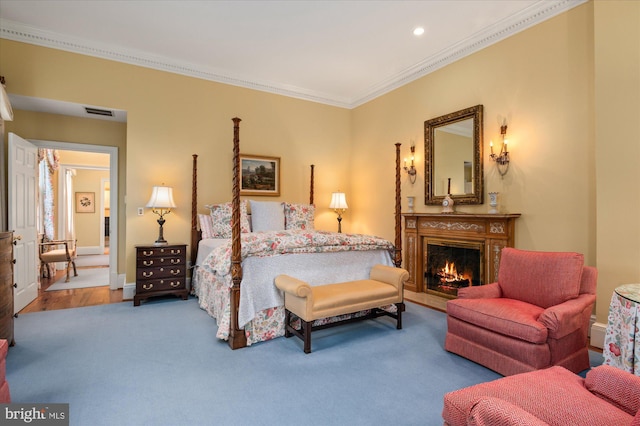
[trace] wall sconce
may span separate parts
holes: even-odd
[[[415,155],[415,145],[412,140],[412,142],[410,147],[411,153],[411,162],[409,168],[407,165],[407,160],[405,157],[404,162],[404,169],[408,174],[411,184],[414,184],[416,180],[417,175],[417,171],[414,165]]]
[[[165,222],[164,215],[169,214],[172,208],[176,207],[175,203],[173,199],[172,187],[164,186],[154,186],[153,188],[151,197],[146,206],[147,208],[151,208],[154,213],[159,215],[159,219],[157,221],[159,225],[159,234],[158,238],[154,244],[156,246],[162,246],[168,244],[163,235],[163,226]]]
[[[333,192],[331,202],[329,208],[333,209],[337,213],[338,229],[338,233],[341,233],[341,222],[342,218],[341,215],[345,212],[348,207],[346,200],[345,194],[341,192]]]
[[[492,160],[496,162],[497,168],[502,178],[508,171],[510,161],[508,149],[508,140],[505,138],[507,130],[507,125],[505,121],[501,128],[502,145],[499,154],[495,154],[493,150],[493,141],[490,141],[490,146],[491,152],[490,156]]]

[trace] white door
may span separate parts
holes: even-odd
[[[8,224],[8,229],[13,230],[16,243],[14,250],[15,263],[14,268],[14,279],[17,286],[14,292],[14,313],[18,312],[38,296],[37,269],[38,250],[37,243],[36,218],[36,192],[38,187],[36,174],[37,166],[37,148],[29,142],[12,133],[8,133],[8,207],[9,211]]]

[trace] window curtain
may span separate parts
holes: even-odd
[[[73,179],[76,174],[76,169],[67,169],[65,172],[65,192],[64,196],[65,200],[65,228],[64,232],[66,241],[67,240],[75,241],[74,205],[73,188]]]
[[[39,179],[40,183],[40,196],[42,228],[41,229],[44,235],[45,242],[55,239],[55,221],[54,198],[54,191],[53,180],[54,172],[59,169],[59,155],[58,150],[38,148],[38,155],[40,175]]]

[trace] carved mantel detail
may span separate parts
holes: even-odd
[[[504,226],[504,222],[491,222],[490,225],[490,233],[495,234],[503,234],[506,232]]]
[[[422,228],[440,229],[445,230],[458,230],[467,231],[484,232],[484,225],[482,224],[462,222],[454,222],[432,221],[425,221],[419,223]]]
[[[408,290],[419,292],[425,292],[424,271],[427,246],[426,241],[433,238],[442,240],[477,243],[484,244],[483,274],[481,283],[485,284],[497,281],[500,258],[502,247],[514,247],[515,237],[515,221],[521,214],[476,214],[454,213],[450,214],[434,213],[412,213],[403,215],[405,221],[404,238],[405,243],[404,258],[404,267],[408,270],[410,277],[405,286]]]

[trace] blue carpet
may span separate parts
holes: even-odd
[[[199,308],[195,299],[185,301],[169,298],[150,300],[138,307],[124,303],[19,315],[15,322],[16,347],[10,348],[7,360],[7,377],[14,402],[35,403],[70,403],[70,425],[369,425],[374,424],[441,425],[442,400],[445,392],[501,377],[497,373],[443,350],[446,321],[445,314],[408,302],[402,330],[395,330],[395,321],[385,317],[315,332],[311,354],[304,355],[301,340],[281,338],[234,351],[215,337],[215,321]],[[600,365],[603,356],[591,351],[592,365]]]

